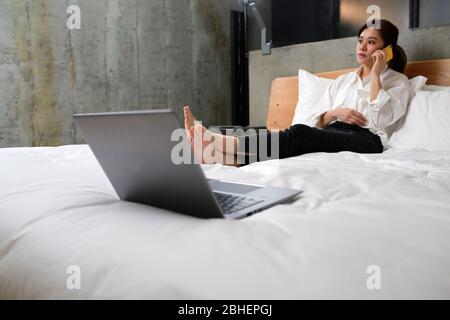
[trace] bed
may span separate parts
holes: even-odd
[[[364,155],[347,152],[334,154],[316,153],[293,158],[256,163],[245,167],[203,166],[207,177],[251,183],[290,187],[305,190],[301,197],[239,221],[199,219],[148,206],[120,201],[87,145],[72,145],[53,148],[0,148],[0,299],[379,299],[450,299],[450,151],[403,150],[392,148],[381,154]],[[280,110],[292,110],[291,96],[295,94],[295,82],[289,79],[275,79],[272,90],[268,122],[279,128],[287,125],[289,114]],[[427,73],[433,84],[448,85],[449,72],[442,73],[442,67],[434,69],[437,64],[450,66],[449,60],[410,65],[415,71],[419,65],[419,74]]]

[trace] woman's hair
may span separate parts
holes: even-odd
[[[405,51],[397,44],[399,33],[398,28],[388,20],[380,19],[380,29],[378,29],[384,41],[384,48],[392,44],[394,57],[388,64],[389,67],[397,72],[404,73],[407,63],[407,57]],[[367,23],[361,27],[358,34],[358,38],[362,34],[364,30],[368,28]]]

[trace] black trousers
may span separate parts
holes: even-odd
[[[255,134],[249,134],[239,137],[238,163],[245,165],[257,161],[261,161],[278,158],[280,159],[292,157],[310,153],[322,152],[333,153],[348,151],[358,153],[382,153],[384,149],[380,137],[374,134],[367,129],[355,125],[351,125],[338,121],[322,129],[311,127],[304,125],[295,125],[288,129],[277,133],[270,133],[266,131],[260,131]],[[278,150],[273,150],[273,139],[278,139]]]

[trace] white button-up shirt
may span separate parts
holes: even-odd
[[[316,106],[316,111],[302,119],[301,123],[305,124],[312,127],[316,126],[321,117],[324,113],[333,109],[342,108],[351,108],[363,114],[368,121],[366,128],[380,137],[383,145],[386,148],[391,130],[406,113],[409,97],[410,88],[408,79],[405,75],[388,68],[383,71],[380,76],[382,87],[376,99],[372,102],[370,97],[371,79],[371,75],[361,79],[360,76],[362,67],[356,71],[345,74],[337,78],[329,87]]]

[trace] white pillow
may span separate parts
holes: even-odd
[[[450,91],[450,87],[446,86],[430,85],[425,85],[422,90],[429,91]]]
[[[296,108],[295,113],[292,124],[293,125],[303,122],[300,120],[308,117],[314,113],[315,107],[327,89],[335,80],[323,78],[317,76],[304,70],[300,69],[298,73],[299,80],[298,87],[299,91],[298,95],[299,99]]]
[[[412,100],[416,92],[423,89],[425,87],[426,83],[429,80],[425,77],[421,76],[417,76],[409,80],[410,90],[409,100],[408,102],[409,104]]]
[[[389,146],[400,149],[423,149],[431,151],[450,150],[450,132],[449,128],[450,120],[450,91],[427,91],[421,90],[416,93],[404,118],[399,123],[389,142]]]
[[[300,69],[298,73],[298,88],[299,90],[298,95],[299,99],[296,107],[292,125],[302,123],[302,119],[308,118],[315,113],[315,107],[327,89],[335,80],[319,77],[307,71]],[[424,87],[428,79],[422,76],[418,76],[410,80],[410,94],[409,103],[416,92]]]
[[[425,77],[421,76],[417,76],[409,80],[409,85],[410,89],[409,91],[408,106],[409,106],[415,95],[418,91],[423,89],[426,85],[426,82],[429,80]],[[392,137],[392,133],[396,131],[398,126],[401,122],[401,120],[386,129],[389,139]]]

